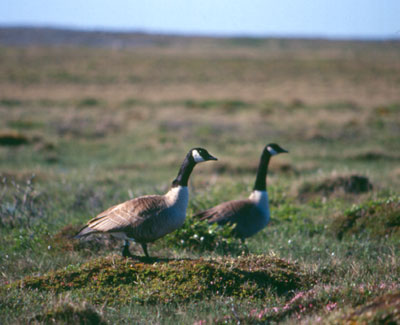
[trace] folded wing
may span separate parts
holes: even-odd
[[[163,196],[153,195],[145,196],[133,199],[112,207],[104,211],[94,218],[88,221],[87,225],[79,232],[76,238],[79,238],[93,233],[104,232],[109,232],[107,233],[125,231],[128,227],[131,231],[139,227],[150,218],[159,214],[166,206]]]
[[[235,223],[247,216],[251,215],[254,211],[254,203],[249,200],[237,200],[235,201],[230,201],[222,203],[214,207],[196,214],[195,216],[201,218],[201,220],[208,220],[209,223],[217,222],[219,224],[231,223]]]

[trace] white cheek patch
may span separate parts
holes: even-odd
[[[271,155],[276,155],[277,153],[272,147],[268,146],[267,149]]]
[[[193,150],[192,153],[193,158],[196,163],[202,162],[206,161],[204,159],[197,150]]]

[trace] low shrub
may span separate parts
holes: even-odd
[[[230,226],[226,225],[222,227],[212,223],[211,225],[204,221],[197,220],[194,218],[187,218],[183,226],[178,229],[174,232],[166,236],[165,239],[169,246],[193,251],[216,251],[222,253],[239,253],[245,248],[233,234],[234,225]]]

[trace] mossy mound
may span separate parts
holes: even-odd
[[[312,182],[306,182],[302,184],[298,190],[298,197],[301,199],[306,199],[313,198],[317,195],[327,197],[331,196],[334,192],[343,192],[347,194],[356,194],[365,193],[372,190],[373,186],[367,177],[359,175],[347,175],[343,176],[336,176],[327,178],[320,181]]]
[[[373,237],[379,237],[393,235],[400,235],[400,196],[396,196],[385,200],[367,202],[359,206],[355,206],[340,216],[332,223],[331,228],[337,237],[340,239],[347,235],[366,233]]]
[[[86,304],[82,306],[78,306],[71,304],[64,304],[57,306],[53,309],[49,309],[42,314],[36,316],[28,322],[31,324],[39,323],[42,324],[71,324],[94,325],[103,325],[107,324],[97,312],[91,307]]]
[[[387,294],[376,299],[369,303],[358,308],[344,316],[337,319],[332,322],[334,324],[400,324],[400,292],[392,294]]]
[[[94,303],[114,302],[125,303],[129,302],[146,303],[180,302],[214,296],[220,296],[253,299],[264,298],[272,292],[282,295],[301,288],[309,288],[314,280],[296,265],[275,257],[249,255],[236,258],[201,259],[160,260],[151,264],[115,256],[97,259],[80,266],[71,266],[64,270],[55,271],[42,276],[29,276],[9,286],[16,288],[44,290],[50,290],[57,293],[68,291],[78,291],[87,296],[88,300]]]

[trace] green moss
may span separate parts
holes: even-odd
[[[77,291],[85,295],[94,303],[125,303],[129,302],[146,303],[177,302],[181,301],[197,300],[212,296],[219,296],[254,299],[263,298],[272,291],[278,294],[287,294],[291,291],[310,286],[314,281],[296,265],[274,257],[249,255],[237,258],[199,259],[194,260],[188,259],[159,261],[151,264],[115,256],[97,259],[80,266],[71,266],[66,269],[50,272],[43,276],[29,276],[10,285],[8,289],[39,290],[47,290],[59,293],[67,291]]]
[[[371,201],[358,206],[355,206],[340,216],[332,223],[331,228],[335,235],[340,239],[348,235],[360,234],[365,233],[373,237],[380,237],[396,235],[400,235],[400,196],[388,198],[387,200]]]

